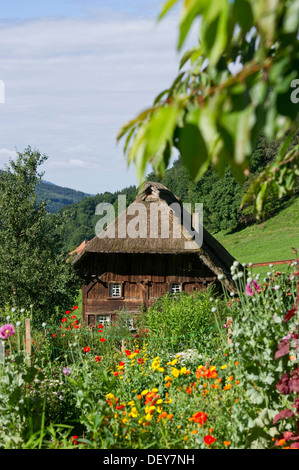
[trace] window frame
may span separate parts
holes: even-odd
[[[108,299],[112,300],[119,299],[123,299],[124,297],[124,290],[123,281],[112,281],[108,283]],[[111,295],[111,287],[114,285],[119,285],[120,287],[120,294],[119,296]]]
[[[174,295],[182,292],[182,283],[174,282],[170,283],[169,284],[169,293],[172,295]],[[173,292],[172,287],[173,286],[179,286],[180,291],[174,290]]]

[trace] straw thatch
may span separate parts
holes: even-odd
[[[86,243],[83,249],[71,260],[75,267],[79,267],[86,256],[98,253],[135,253],[170,254],[197,253],[203,264],[207,266],[215,275],[224,275],[223,282],[229,290],[236,290],[231,277],[230,268],[235,260],[221,244],[206,230],[202,228],[203,239],[201,244],[195,239],[193,226],[186,224],[188,218],[178,198],[162,184],[154,182],[146,182],[139,192],[135,201],[101,232],[90,241]],[[158,220],[158,224],[151,223],[154,219]],[[159,214],[156,219],[152,214]]]

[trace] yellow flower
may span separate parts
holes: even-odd
[[[221,369],[225,369],[227,366],[228,365],[225,365],[221,366]]]
[[[165,403],[172,403],[172,399],[171,398],[167,400],[165,400]]]
[[[182,367],[180,371],[180,373],[181,375],[186,374],[187,370],[187,368],[186,367]]]
[[[136,408],[137,407],[133,407],[130,413],[129,412],[129,416],[131,416],[135,418],[138,416],[138,412]]]
[[[128,405],[133,406],[135,405],[135,403],[132,399],[129,403],[128,401]]]
[[[161,406],[157,406],[157,412],[160,414],[162,412],[163,408]]]
[[[145,417],[147,421],[150,421],[152,419],[153,415],[149,413],[147,413]]]
[[[180,371],[178,369],[174,368],[172,368],[172,374],[174,377],[178,377],[180,375]]]
[[[147,390],[143,390],[141,393],[141,395],[145,395],[150,391],[146,389]]]
[[[122,421],[124,424],[128,423],[129,422],[127,418],[123,418]]]
[[[163,372],[164,371],[164,367],[159,367],[157,369],[159,372]]]
[[[167,381],[172,381],[172,377],[171,377],[168,375],[167,375],[164,380]]]
[[[108,393],[106,396],[107,399],[110,399],[114,397],[115,396],[111,393]]]
[[[158,388],[154,388],[153,390],[152,388],[152,392],[156,392],[154,393],[158,392]]]
[[[156,403],[158,405],[164,402],[163,401],[162,399],[158,399]]]

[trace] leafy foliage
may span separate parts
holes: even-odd
[[[181,154],[183,163],[192,179],[197,182],[211,165],[222,176],[228,165],[238,182],[243,182],[250,169],[250,159],[262,130],[270,140],[282,139],[276,158],[251,185],[242,203],[253,201],[257,215],[263,214],[266,199],[271,191],[279,198],[292,193],[298,177],[298,145],[291,146],[298,124],[298,106],[292,95],[299,63],[298,42],[298,1],[282,1],[226,0],[183,0],[179,25],[178,50],[182,48],[193,24],[200,18],[199,42],[181,58],[179,74],[168,89],[158,95],[152,106],[124,125],[118,133],[117,140],[127,136],[124,148],[129,163],[134,161],[139,179],[142,180],[147,163],[151,163],[156,173],[162,176],[169,163],[172,149],[176,148]],[[174,0],[165,3],[161,13],[160,19],[179,2]],[[239,60],[240,70],[233,68]]]
[[[11,161],[5,172],[1,172],[0,185],[0,268],[1,272],[0,281],[0,304],[2,308],[7,304],[13,307],[23,308],[29,310],[34,306],[35,318],[48,318],[55,314],[55,308],[59,306],[65,308],[74,301],[79,285],[79,281],[71,265],[65,262],[66,256],[61,250],[61,234],[60,229],[62,218],[46,213],[45,202],[37,204],[35,191],[36,186],[42,175],[38,173],[38,167],[47,158],[29,147],[23,153],[19,153],[15,161]]]

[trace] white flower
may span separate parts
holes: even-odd
[[[238,261],[234,261],[233,266],[237,267],[239,264],[239,262]]]
[[[8,315],[6,318],[8,322],[11,318],[9,315]]]
[[[248,282],[250,284],[253,280],[250,276],[247,280],[247,284]]]
[[[269,268],[270,266],[272,269],[273,265],[274,264],[269,264]]]
[[[13,306],[11,309],[11,312],[15,312],[16,310],[15,306],[14,308]]]
[[[254,264],[251,262],[247,264],[249,265],[248,266],[250,267]]]
[[[42,322],[42,327],[44,327],[48,324],[44,322],[43,324]]]
[[[221,274],[217,276],[218,280],[223,280],[224,279],[224,275],[222,274]]]
[[[17,321],[16,324],[17,327],[21,326],[21,321]]]
[[[239,277],[237,278],[242,278],[244,275],[242,271],[239,271],[237,275]]]
[[[25,311],[25,309],[23,308],[19,311],[22,313],[26,312]]]
[[[211,310],[214,314],[217,310],[214,306]]]

